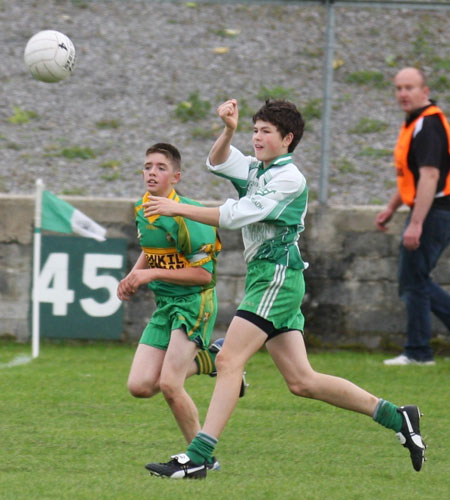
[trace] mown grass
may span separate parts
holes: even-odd
[[[2,341],[0,345],[1,414],[0,437],[3,452],[0,464],[0,496],[3,500],[40,499],[153,499],[157,500],[208,499],[244,500],[261,499],[311,499],[448,498],[448,446],[450,439],[448,420],[448,383],[450,372],[450,360],[439,357],[436,367],[384,367],[381,363],[382,355],[345,352],[324,352],[310,354],[311,361],[315,369],[349,378],[369,391],[399,404],[418,403],[426,416],[422,419],[422,432],[429,446],[428,460],[420,474],[412,469],[407,451],[399,445],[393,432],[383,428],[365,416],[341,410],[319,402],[297,398],[290,395],[267,353],[258,353],[249,363],[247,369],[250,386],[245,397],[241,399],[218,445],[217,452],[223,471],[210,473],[205,481],[169,481],[148,476],[143,466],[148,461],[166,461],[171,454],[185,450],[185,444],[161,394],[150,400],[137,400],[128,395],[125,384],[135,346],[112,343],[43,343],[39,358],[27,364],[7,367],[8,363],[21,354],[28,354],[29,346]],[[214,381],[206,376],[189,378],[187,386],[204,418]]]

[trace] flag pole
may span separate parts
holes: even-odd
[[[40,338],[40,318],[39,309],[40,303],[39,299],[38,284],[40,270],[41,252],[41,232],[42,210],[42,195],[44,187],[43,181],[37,178],[36,183],[35,205],[34,224],[33,251],[33,274],[32,297],[32,358],[36,358],[39,356]]]

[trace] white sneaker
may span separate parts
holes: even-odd
[[[386,365],[395,366],[414,365],[431,366],[435,365],[435,360],[421,361],[415,360],[410,358],[403,354],[402,354],[394,358],[384,360],[383,363]]]
[[[415,364],[415,361],[403,354],[400,355],[394,358],[384,360],[383,363],[386,365],[404,365]]]
[[[433,366],[437,363],[433,360],[428,360],[426,361],[416,361],[416,364],[424,366]]]

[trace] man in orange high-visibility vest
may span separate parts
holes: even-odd
[[[407,318],[407,340],[402,355],[383,361],[387,365],[434,365],[433,352],[430,345],[431,331],[431,311],[435,314],[450,331],[450,294],[431,279],[430,274],[442,253],[450,242],[450,125],[441,110],[429,96],[429,91],[424,74],[416,68],[405,68],[398,72],[394,80],[397,100],[400,106],[406,113],[406,118],[401,128],[394,153],[395,165],[397,172],[397,190],[384,210],[376,216],[377,227],[384,232],[387,228],[386,224],[402,204],[409,206],[410,210],[401,239],[399,261],[399,294],[406,304]]]

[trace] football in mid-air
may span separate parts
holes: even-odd
[[[24,56],[25,63],[33,77],[38,80],[49,83],[53,83],[63,80],[71,74],[75,65],[75,48],[71,40],[65,34],[52,30],[45,30],[39,32],[32,36],[25,47]]]

